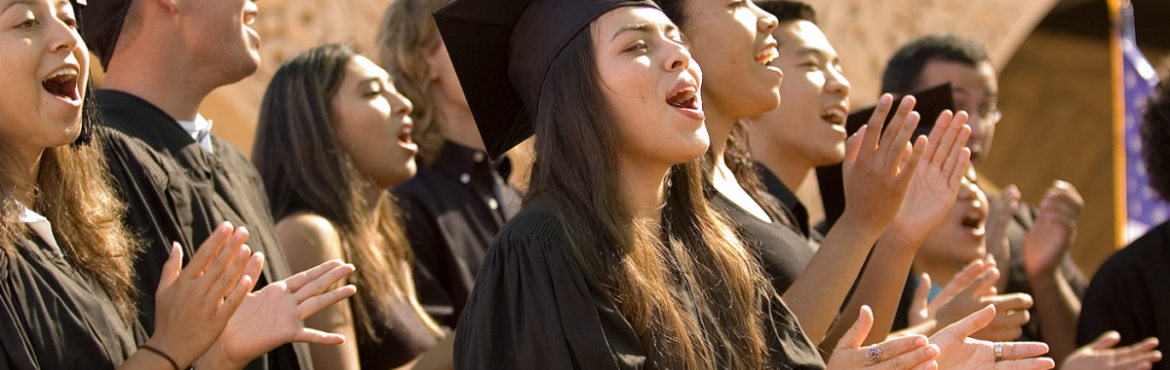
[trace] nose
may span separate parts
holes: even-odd
[[[672,42],[666,42],[668,51],[667,56],[664,61],[664,67],[667,72],[675,72],[684,71],[689,68],[692,58],[688,50],[685,46]]]
[[[826,73],[827,79],[825,88],[826,92],[844,97],[848,97],[851,91],[851,85],[848,79],[836,68],[830,67]]]
[[[70,53],[85,43],[76,29],[71,27],[61,20],[57,20],[49,23],[47,32],[50,33],[49,52],[54,54],[61,52]]]
[[[390,94],[390,101],[392,105],[392,110],[395,115],[409,115],[413,110],[413,103],[398,91],[392,91]]]

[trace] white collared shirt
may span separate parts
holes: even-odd
[[[213,153],[212,146],[210,138],[210,134],[213,122],[211,120],[207,120],[201,115],[198,114],[195,121],[177,121],[180,126],[202,147],[210,153]]]
[[[25,210],[20,217],[21,221],[28,225],[28,227],[38,234],[43,241],[51,248],[54,255],[58,257],[63,257],[63,253],[57,243],[52,230],[52,226],[48,219],[32,210],[22,206]]]

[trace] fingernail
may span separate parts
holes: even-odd
[[[231,222],[229,222],[225,221],[221,226],[221,230],[225,230],[223,232],[225,233],[230,232],[233,228],[233,226]]]
[[[892,95],[887,93],[882,95],[880,101],[881,104],[891,104],[893,100],[893,99]]]
[[[921,337],[916,338],[915,343],[914,341],[915,346],[919,347],[927,345],[927,339],[924,337],[919,336]]]

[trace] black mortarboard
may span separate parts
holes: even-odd
[[[532,120],[540,98],[539,94],[549,66],[570,40],[594,20],[610,10],[625,6],[657,7],[651,0],[459,0],[435,12],[434,17],[459,79],[466,98],[489,154],[494,158],[500,157],[508,150],[533,134]]]
[[[916,100],[914,111],[918,112],[921,118],[919,123],[914,133],[911,137],[911,141],[916,140],[919,135],[929,135],[938,117],[945,110],[954,110],[954,103],[952,87],[951,83],[947,83],[912,94]],[[830,228],[843,213],[845,206],[842,166],[840,164],[817,168],[818,182],[826,215],[824,230]],[[868,123],[877,107],[873,107],[852,113],[848,117],[846,123],[846,130],[849,135],[856,133],[862,126]],[[895,99],[889,115],[885,118],[886,128],[900,105],[901,99]]]
[[[84,7],[83,14],[90,24],[83,37],[89,49],[99,57],[103,68],[107,67],[115,48],[126,17],[132,5],[132,0],[91,0],[94,2]]]

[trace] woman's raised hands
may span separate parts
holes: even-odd
[[[302,327],[301,321],[326,307],[352,296],[357,291],[353,284],[325,292],[334,284],[354,271],[353,265],[343,263],[339,260],[331,260],[284,280],[270,284],[257,292],[247,294],[236,313],[231,319],[220,338],[199,362],[201,367],[212,368],[239,369],[252,360],[286,343],[299,342],[327,345],[336,345],[345,342],[344,336]]]
[[[145,344],[166,353],[180,366],[189,365],[206,352],[219,337],[258,279],[263,256],[253,256],[245,243],[249,235],[245,228],[233,229],[230,223],[225,222],[202,244],[186,266],[180,271],[183,250],[176,244],[172,247],[171,255],[164,266],[156,296],[155,333]]]
[[[939,369],[935,359],[940,353],[938,346],[929,344],[926,337],[919,335],[906,336],[866,347],[861,347],[869,333],[874,321],[872,312],[868,306],[863,306],[857,321],[841,338],[827,366],[827,370],[863,369],[886,370],[932,370]]]

